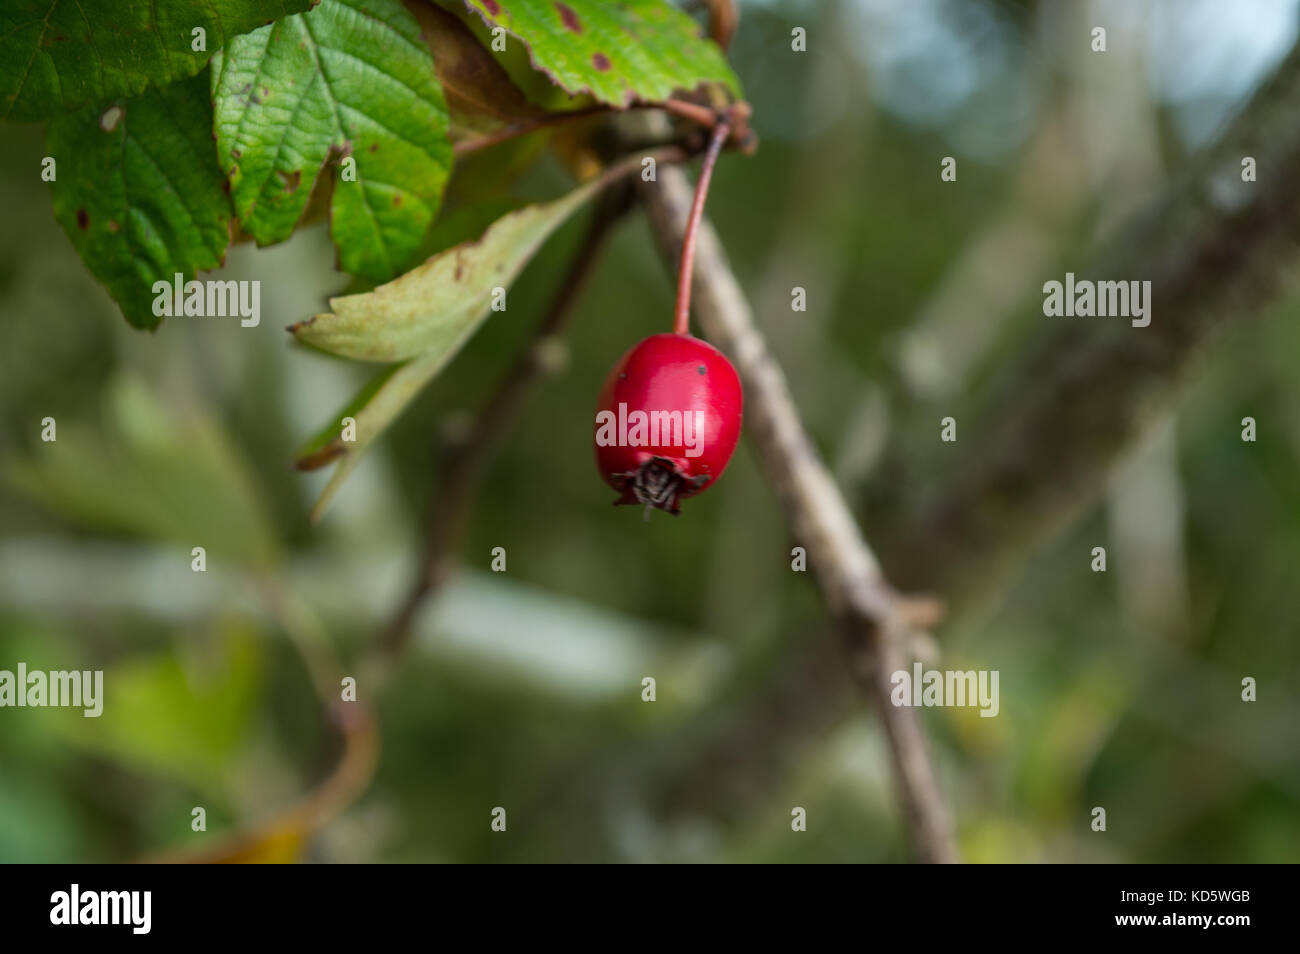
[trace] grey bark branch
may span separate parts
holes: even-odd
[[[958,605],[987,587],[988,565],[1015,559],[1027,545],[1050,535],[1091,503],[1113,461],[1140,422],[1147,397],[1167,395],[1181,369],[1201,344],[1226,325],[1245,320],[1288,287],[1279,277],[1295,265],[1300,237],[1300,205],[1293,196],[1300,168],[1300,51],[1293,52],[1212,150],[1118,231],[1081,277],[1152,279],[1156,311],[1150,328],[1115,328],[1054,326],[1040,314],[1031,316],[1041,338],[1001,369],[982,410],[959,403],[960,444],[973,465],[926,463],[914,430],[901,426],[864,511],[878,516],[872,533],[900,586],[922,580]],[[765,685],[746,696],[737,724],[752,722],[773,727],[767,743],[790,748],[852,712],[851,696],[835,681],[797,688],[797,700],[781,685]],[[692,761],[673,766],[670,784],[679,788],[710,771],[714,759],[736,747],[727,736],[715,740]],[[735,769],[745,774],[744,791],[763,789],[772,767],[751,758]],[[910,424],[933,436],[939,419],[930,406],[913,413]],[[1241,158],[1257,159],[1258,182],[1241,182]],[[684,738],[697,737],[701,727],[692,723],[681,731]],[[797,706],[799,720],[787,716]]]
[[[885,579],[852,514],[802,426],[779,365],[770,354],[713,228],[705,219],[698,233],[693,288],[693,312],[706,337],[734,360],[745,390],[746,431],[779,498],[795,540],[805,548],[819,585],[843,633],[854,671],[874,701],[887,733],[897,781],[919,860],[930,862],[957,861],[950,815],[938,786],[915,710],[891,704],[889,674],[905,665],[904,641],[918,621],[915,604],[899,595]],[[683,171],[660,167],[658,181],[637,183],[660,249],[671,269],[678,257],[693,192]]]

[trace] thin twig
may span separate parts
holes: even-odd
[[[736,0],[689,0],[684,6],[687,12],[694,16],[702,9],[707,10],[708,18],[709,36],[725,51],[729,48],[732,37],[738,25],[739,17]]]
[[[631,190],[625,186],[604,193],[568,275],[561,284],[532,341],[481,412],[470,438],[452,458],[434,508],[420,571],[408,595],[384,629],[379,644],[380,658],[370,660],[370,671],[360,683],[373,693],[380,687],[386,666],[402,649],[419,606],[445,579],[448,560],[470,502],[475,472],[516,413],[530,383],[547,370],[546,345],[561,331],[575,298],[611,226],[630,208]],[[319,624],[304,606],[276,587],[269,589],[267,601],[303,653],[330,718],[342,741],[342,752],[333,770],[318,786],[263,823],[236,831],[213,846],[196,851],[184,850],[158,856],[152,861],[202,863],[255,861],[297,853],[300,843],[350,803],[368,786],[378,760],[379,734],[373,713],[365,702],[346,703],[332,698],[340,683],[334,662],[318,658]],[[631,160],[614,164],[601,176],[610,182],[632,168]],[[686,156],[672,149],[657,153],[660,161],[680,160]]]
[[[243,863],[297,859],[306,840],[356,800],[369,787],[378,763],[380,736],[373,710],[364,698],[345,702],[340,696],[342,671],[327,638],[323,623],[308,604],[277,580],[259,580],[264,605],[270,616],[278,622],[304,661],[328,724],[336,733],[341,747],[333,768],[320,782],[289,805],[260,822],[242,826],[209,844],[172,850],[144,860],[159,863]]]
[[[802,426],[783,375],[754,324],[750,308],[711,226],[704,219],[698,232],[694,286],[697,319],[712,342],[733,358],[745,387],[747,430],[784,508],[795,538],[806,548],[823,594],[840,624],[852,653],[852,668],[874,700],[886,729],[898,784],[918,858],[929,863],[958,860],[951,820],[931,765],[915,710],[891,704],[889,674],[902,665],[907,634],[922,623],[915,603],[899,596],[884,578],[849,509]],[[637,183],[665,260],[675,262],[692,204],[691,187],[680,169],[664,169],[655,183]]]
[[[729,47],[739,22],[739,11],[735,0],[706,0],[709,12],[709,31],[711,37],[725,52]]]
[[[291,805],[259,824],[236,830],[213,844],[194,849],[188,848],[166,852],[143,860],[147,863],[223,864],[297,860],[304,841],[356,800],[370,784],[378,761],[379,733],[373,713],[365,704],[336,701],[328,709],[331,723],[338,732],[342,744],[340,756],[330,774],[317,786]]]
[[[472,500],[475,475],[517,413],[531,384],[549,368],[545,357],[549,345],[563,329],[571,313],[573,303],[586,280],[613,225],[629,208],[631,193],[627,186],[605,193],[565,275],[529,343],[504,376],[492,396],[481,409],[466,440],[449,455],[446,472],[438,487],[432,505],[422,559],[407,595],[385,627],[379,641],[384,653],[390,658],[398,654],[407,642],[415,615],[426,599],[445,581],[453,551]]]
[[[662,107],[666,111],[696,124],[705,129],[712,129],[717,125],[721,118],[719,113],[711,108],[684,100],[669,99],[659,104],[645,104],[649,107],[657,105]]]
[[[492,132],[457,142],[453,147],[454,157],[460,158],[509,140],[544,129],[597,116],[616,114],[621,111],[605,103],[573,110],[551,113],[514,122]],[[719,114],[711,108],[683,100],[669,99],[662,102],[633,102],[626,109],[661,109],[688,120],[706,129],[713,129],[719,121]]]
[[[503,142],[544,129],[595,116],[612,113],[612,108],[602,104],[568,111],[551,113],[511,123],[489,133],[456,142],[453,147],[454,157],[460,158]]]

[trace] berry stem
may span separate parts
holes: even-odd
[[[456,142],[453,147],[454,157],[460,158],[509,140],[547,128],[563,125],[598,116],[608,116],[618,111],[606,105],[600,104],[573,110],[545,114],[520,120],[489,133]],[[670,99],[660,102],[635,102],[626,108],[639,110],[650,109],[660,109],[690,121],[705,129],[714,129],[720,120],[716,110],[684,100]]]
[[[720,117],[713,129],[697,181],[693,200],[682,243],[674,327],[674,332],[683,335],[689,334],[689,317],[695,241],[713,170],[723,145],[731,131],[731,124],[728,118]]]

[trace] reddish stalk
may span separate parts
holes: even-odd
[[[632,108],[661,108],[668,112],[695,123],[706,129],[713,129],[721,119],[714,109],[684,100],[669,99],[657,104],[651,103],[639,105]]]
[[[674,332],[683,335],[689,334],[689,317],[696,234],[698,230],[713,170],[723,145],[732,130],[728,118],[719,118],[713,129],[697,181],[693,202],[685,229],[681,252],[675,314]]]
[[[453,149],[454,157],[462,157],[520,136],[526,135],[542,129],[599,116],[616,114],[618,110],[606,105],[601,104],[564,112],[550,113],[518,121],[487,134],[455,143]],[[683,100],[669,99],[662,102],[636,102],[629,105],[627,109],[661,109],[709,129],[715,128],[719,121],[718,114],[713,109]]]
[[[603,104],[565,112],[553,113],[518,121],[493,132],[458,142],[453,147],[453,152],[456,157],[462,157],[505,141],[546,128],[596,116],[610,113],[611,109]]]

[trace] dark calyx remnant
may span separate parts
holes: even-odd
[[[651,509],[658,508],[676,516],[680,511],[678,500],[681,491],[688,486],[695,490],[710,480],[709,475],[688,476],[682,473],[671,460],[661,457],[655,457],[648,460],[637,470],[615,475],[623,481],[623,494],[614,504],[641,504],[645,506],[645,519],[649,519]]]

